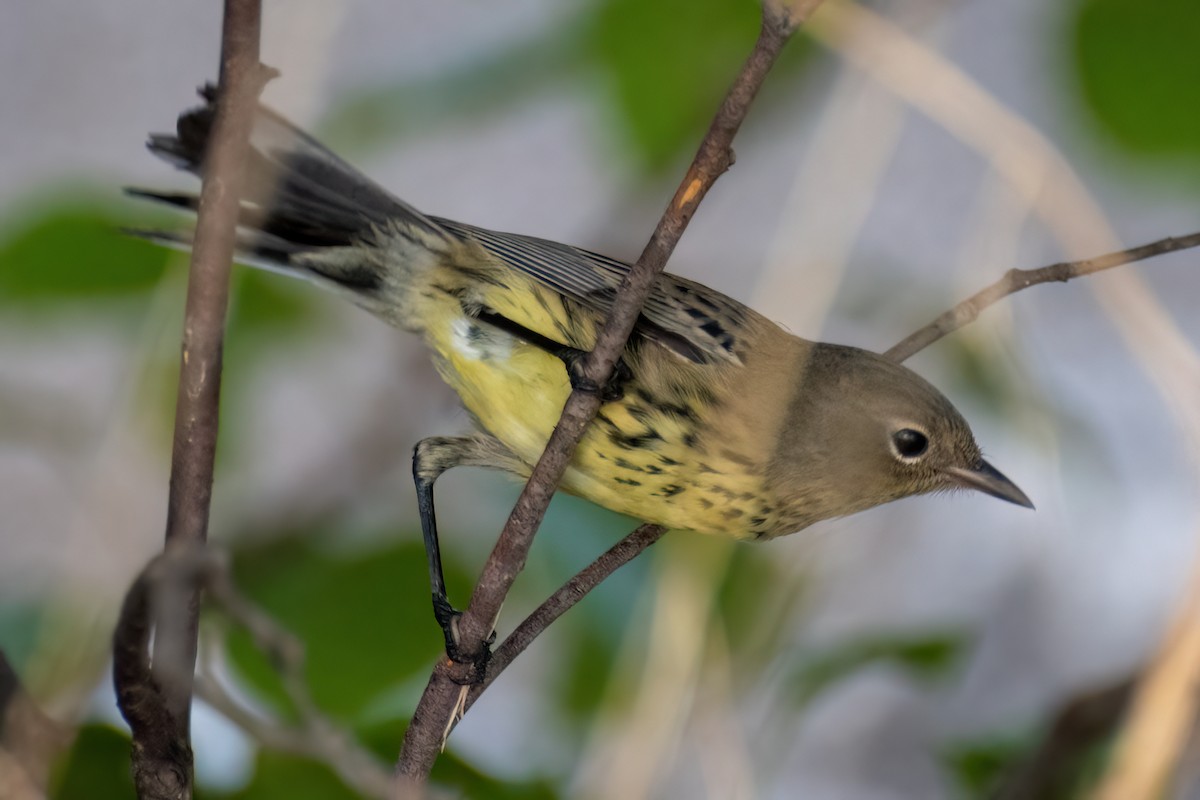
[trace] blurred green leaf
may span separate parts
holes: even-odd
[[[470,800],[555,800],[559,795],[548,780],[517,781],[511,782],[501,780],[477,769],[452,752],[445,752],[435,763],[430,779],[434,786],[453,787],[456,796],[461,796]]]
[[[793,687],[801,703],[806,703],[818,694],[864,667],[882,662],[892,664],[902,669],[915,679],[927,681],[943,677],[958,665],[965,645],[965,637],[955,633],[935,633],[921,636],[885,636],[855,640],[803,662],[793,675]]]
[[[1152,155],[1185,156],[1200,163],[1200,105],[1194,101],[1200,81],[1200,4],[1193,0],[1159,0],[1149,4],[1135,0],[1084,0],[1078,7],[1074,21],[1074,56],[1086,104],[1101,125],[1129,150]]]
[[[129,222],[119,218],[104,204],[81,204],[73,202],[59,206],[49,205],[43,213],[35,213],[0,235],[0,297],[9,301],[56,300],[125,293],[149,289],[159,280],[171,255],[168,250],[121,233],[120,226]]]
[[[748,0],[606,0],[598,5],[585,35],[585,43],[597,64],[608,73],[615,101],[628,134],[648,167],[665,168],[681,151],[695,146],[754,41],[760,18],[759,4]]]
[[[361,796],[345,786],[339,777],[327,766],[302,757],[260,748],[257,755],[253,777],[247,787],[228,795],[217,795],[232,800],[344,800],[358,800]]]
[[[992,737],[987,739],[953,745],[944,751],[942,761],[952,774],[965,797],[982,799],[994,796],[1003,781],[1020,763],[1032,745],[1031,740],[1012,737]]]
[[[806,586],[789,573],[785,573],[777,567],[777,557],[768,553],[765,548],[740,546],[732,548],[730,564],[719,591],[717,608],[724,625],[730,651],[741,661],[752,664],[767,664],[778,651],[785,633],[791,629],[795,621],[794,610],[803,599]]]
[[[292,538],[235,554],[234,579],[244,592],[305,643],[307,676],[314,699],[324,711],[352,721],[368,712],[372,703],[400,684],[428,670],[443,644],[430,610],[427,566],[419,535],[381,550],[336,555],[319,550],[309,538]],[[254,687],[285,708],[276,670],[241,631],[235,631],[230,637],[231,659]],[[447,578],[455,591],[469,582],[466,577],[447,562]]]
[[[566,628],[563,634],[570,637],[570,643],[566,651],[567,665],[559,674],[559,709],[577,722],[586,724],[595,719],[601,703],[605,701],[604,687],[608,686],[619,644],[604,636],[600,627],[591,625],[573,625]]]
[[[50,793],[57,800],[85,800],[89,798],[130,798],[136,796],[130,770],[131,742],[127,734],[107,725],[92,724],[81,727],[70,750],[57,766]]]
[[[253,336],[269,336],[309,329],[324,319],[313,300],[321,290],[302,281],[268,273],[251,268],[238,266],[234,268],[231,281],[231,304],[228,322],[230,347]]]

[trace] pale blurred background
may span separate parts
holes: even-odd
[[[979,495],[906,500],[758,547],[672,534],[553,627],[501,678],[456,731],[437,779],[465,797],[951,798],[981,796],[1034,745],[1048,715],[1076,693],[1131,673],[1157,642],[1196,548],[1199,254],[1180,253],[1077,282],[1031,288],[910,362],[963,409],[990,458],[1038,504],[1036,514]],[[746,301],[801,335],[883,350],[1004,270],[1093,255],[1200,228],[1199,6],[1191,2],[914,0],[825,8],[776,69],[736,144],[737,162],[705,202],[668,268]],[[122,785],[128,753],[108,682],[107,638],[129,580],[161,546],[185,262],[115,233],[118,226],[176,222],[120,196],[122,185],[193,188],[142,148],[148,131],[170,130],[200,83],[216,78],[219,2],[9,0],[0,13],[0,643],[44,707],[83,731],[56,794]],[[487,227],[545,236],[634,260],[755,33],[757,8],[751,0],[267,1],[262,60],[283,71],[263,97],[418,208]],[[306,640],[316,700],[390,761],[440,643],[428,600],[409,470],[411,446],[426,435],[464,430],[468,421],[413,339],[305,286],[240,270],[231,318],[212,539],[234,551],[240,585]],[[194,714],[198,780],[207,797],[353,797],[324,768],[265,752],[202,704]],[[635,524],[578,501],[558,498],[505,611],[501,635],[554,588]],[[444,540],[460,605],[517,491],[508,478],[464,469],[438,483]],[[237,696],[269,715],[279,695],[269,670],[236,635],[206,652]]]

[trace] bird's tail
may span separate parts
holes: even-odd
[[[237,238],[237,259],[254,266],[304,277],[348,294],[357,302],[370,307],[381,303],[381,292],[407,294],[411,288],[411,272],[437,261],[426,257],[452,246],[454,237],[433,220],[395,197],[287,120],[260,105],[253,123],[245,169]],[[199,91],[205,103],[180,115],[175,134],[152,134],[146,145],[153,154],[181,169],[202,177],[215,114],[215,89],[210,84]],[[128,188],[128,194],[195,211],[199,200],[195,194]],[[132,230],[133,234],[172,246],[190,248],[191,232]],[[401,298],[391,297],[391,322],[407,327]]]

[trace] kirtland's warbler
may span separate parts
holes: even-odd
[[[984,460],[966,421],[945,396],[913,371],[869,351],[797,338],[743,304],[709,288],[672,274],[659,275],[594,422],[586,432],[560,488],[628,516],[673,528],[763,541],[906,496],[958,488],[974,489],[1032,508],[1024,492]],[[450,641],[451,608],[444,593],[433,508],[432,484],[443,471],[458,465],[491,466],[526,477],[542,451],[572,387],[577,359],[591,349],[628,263],[548,240],[492,231],[425,214],[396,198],[276,113],[260,108],[254,120],[237,243],[239,261],[304,278],[344,296],[394,326],[419,333],[431,349],[438,372],[457,392],[479,428],[469,436],[426,438],[415,447],[414,470],[437,615]],[[180,116],[176,134],[152,135],[147,145],[154,154],[199,176],[214,116],[211,87],[204,105]],[[195,210],[194,195],[131,190],[134,194]],[[187,248],[191,234],[143,231],[144,236]]]

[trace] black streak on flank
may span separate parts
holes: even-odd
[[[643,388],[638,388],[635,392],[639,399],[657,413],[673,417],[687,422],[698,423],[699,418],[696,412],[689,407],[681,404],[672,403],[656,398]],[[702,401],[711,402],[711,393],[703,393]]]
[[[642,449],[647,447],[651,443],[655,441],[659,441],[663,439],[661,435],[655,431],[648,431],[642,434],[634,435],[628,435],[616,430],[609,432],[610,441],[615,445],[624,449]]]
[[[663,497],[672,497],[681,493],[684,491],[684,487],[676,484],[669,484],[662,487],[656,494]]]
[[[625,485],[636,487],[642,485],[641,481],[638,480],[620,477],[614,477],[613,480],[618,483]]]

